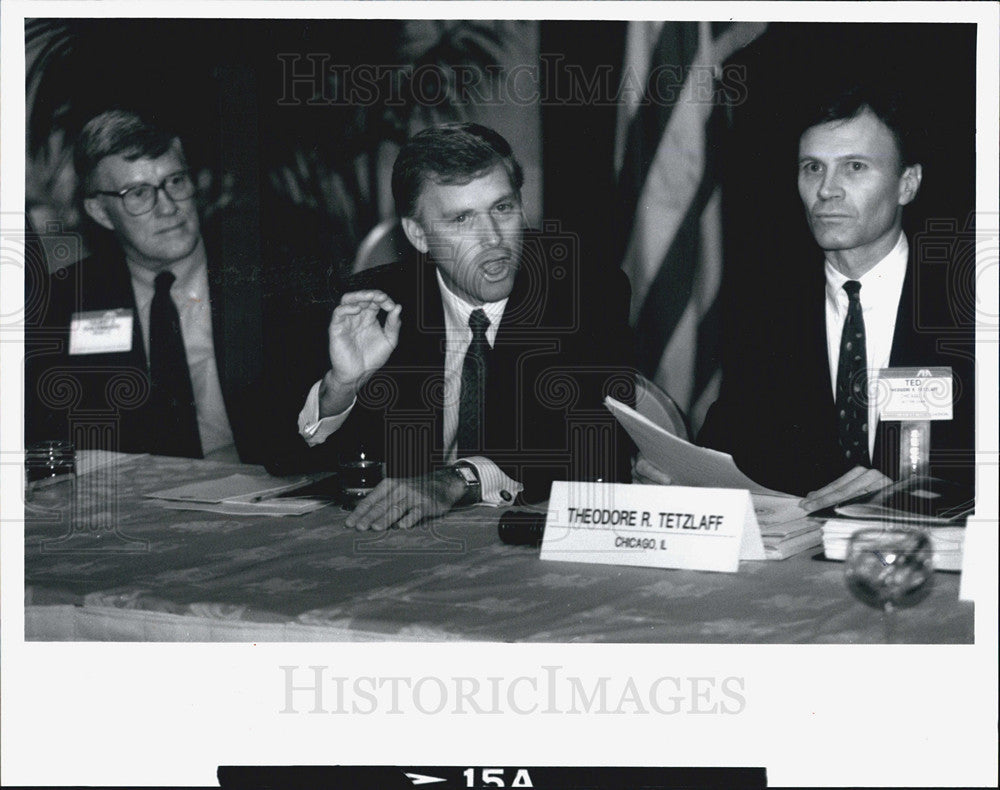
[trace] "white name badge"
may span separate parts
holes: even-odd
[[[765,560],[765,552],[749,492],[745,490],[670,486],[584,483],[556,481],[552,486],[541,554],[543,560],[736,572],[740,560]]]
[[[69,354],[78,355],[104,353],[127,352],[132,349],[134,313],[129,309],[118,309],[102,311],[76,312],[72,315],[70,327]]]
[[[874,395],[880,410],[880,419],[884,421],[949,420],[953,418],[953,382],[951,367],[932,367],[928,368],[886,368],[879,371],[876,377]]]

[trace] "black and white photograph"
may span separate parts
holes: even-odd
[[[2,757],[10,784],[286,787],[544,787],[986,786],[997,783],[998,151],[998,7],[990,4],[406,3],[200,4],[20,2],[2,7],[2,432]]]

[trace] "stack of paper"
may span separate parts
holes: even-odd
[[[810,518],[800,506],[798,499],[753,493],[752,497],[766,555],[768,559],[784,559],[807,550],[818,546],[822,543],[821,520]]]
[[[933,549],[933,562],[935,569],[949,571],[960,571],[965,533],[965,526],[929,526],[924,529],[930,537]],[[854,532],[863,529],[877,529],[880,525],[871,521],[844,519],[830,519],[822,526],[822,540],[825,554],[828,559],[842,561],[846,558],[849,539]]]
[[[302,477],[293,479],[234,474],[224,478],[198,482],[156,492],[145,496],[158,500],[163,507],[171,509],[196,510],[233,515],[276,516],[299,515],[316,510],[329,504],[328,500],[301,498],[276,498],[279,494],[297,489],[313,481],[311,477]]]

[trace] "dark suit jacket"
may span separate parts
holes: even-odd
[[[45,277],[36,272],[26,282],[27,327],[25,334],[25,442],[71,437],[69,421],[88,427],[76,433],[77,444],[90,449],[107,449],[125,452],[149,452],[152,415],[148,407],[150,388],[147,361],[128,268],[120,248],[108,245],[108,249]],[[259,368],[260,348],[249,348],[240,329],[242,305],[236,301],[237,295],[225,282],[221,266],[212,266],[210,249],[209,279],[215,354],[224,401],[239,455],[244,462],[261,462],[270,436],[261,418],[263,398]],[[80,355],[68,355],[69,325],[74,312],[127,308],[134,314],[132,348],[127,352]]]
[[[801,495],[830,483],[854,466],[842,459],[837,439],[837,422],[828,360],[825,319],[825,278],[821,259],[802,284],[802,298],[763,303],[752,314],[758,319],[751,325],[738,326],[724,362],[721,395],[709,412],[699,436],[699,443],[732,454],[738,466],[755,481],[774,489]],[[958,315],[945,290],[918,271],[913,245],[900,301],[890,357],[890,366],[911,367],[950,366],[954,371],[954,420],[931,422],[931,474],[971,485],[974,469],[974,327]],[[880,422],[871,464],[895,480],[899,475],[899,422]]]
[[[484,447],[464,454],[489,456],[507,474],[524,483],[526,500],[545,499],[552,479],[584,479],[627,480],[631,444],[602,403],[605,394],[634,402],[634,382],[627,322],[629,284],[619,270],[603,276],[583,272],[565,239],[550,239],[526,233],[522,264],[489,357],[484,408]],[[403,305],[400,339],[387,364],[365,384],[346,423],[321,446],[311,451],[311,465],[333,467],[339,454],[355,452],[359,446],[385,460],[389,477],[421,475],[444,463],[443,420],[444,311],[434,265],[415,254],[403,263],[361,272],[347,289],[379,288]],[[300,407],[310,386],[329,368],[326,335],[327,314],[322,328],[311,331],[324,342],[311,376],[300,384]]]

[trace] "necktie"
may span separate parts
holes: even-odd
[[[486,334],[490,322],[482,309],[474,309],[470,315],[469,324],[472,331],[472,339],[465,356],[462,369],[458,427],[456,439],[459,454],[472,454],[482,449],[482,407],[486,382],[486,368],[489,345]]]
[[[152,452],[156,454],[201,458],[202,454],[193,392],[178,312],[169,292],[176,276],[167,270],[157,275],[155,282],[155,291],[150,310],[150,335],[151,419],[155,422],[150,427],[153,440]]]
[[[868,418],[867,363],[865,329],[859,293],[861,286],[859,282],[851,280],[842,285],[849,298],[848,310],[842,333],[836,387],[836,407],[838,418],[838,437],[840,446],[846,460],[855,465],[870,465],[868,447]]]

